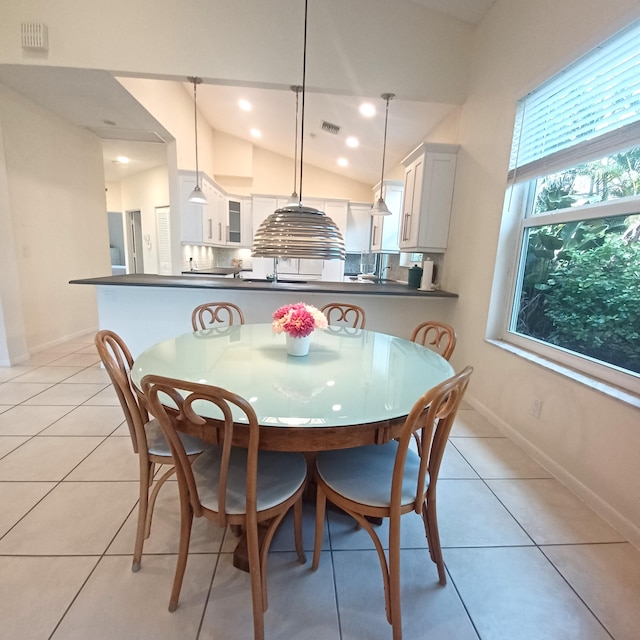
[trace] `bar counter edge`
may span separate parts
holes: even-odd
[[[161,341],[192,330],[191,313],[197,305],[209,302],[233,302],[242,308],[247,323],[271,323],[273,311],[281,306],[302,301],[319,308],[329,302],[349,302],[362,307],[366,314],[366,329],[385,333],[408,339],[416,325],[425,320],[438,320],[450,323],[458,295],[444,291],[422,292],[402,284],[389,282],[381,284],[326,282],[292,283],[250,282],[237,278],[209,278],[185,276],[165,276],[148,274],[128,275],[74,279],[69,284],[95,285],[99,328],[115,331],[125,340],[134,358],[148,347]]]

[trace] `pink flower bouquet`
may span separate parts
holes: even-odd
[[[301,302],[296,304],[286,305],[281,307],[274,312],[272,326],[274,333],[280,333],[285,332],[294,337],[305,337],[309,335],[317,328],[324,329],[329,325],[326,316],[315,307]]]

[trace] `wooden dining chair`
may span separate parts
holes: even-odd
[[[241,309],[236,304],[228,302],[213,302],[199,305],[193,310],[191,319],[192,323],[193,331],[209,329],[213,325],[219,324],[228,325],[233,325],[236,320],[240,325],[245,323],[244,315]]]
[[[262,640],[264,636],[264,612],[268,607],[266,581],[267,555],[275,531],[290,508],[294,508],[294,535],[298,559],[302,564],[306,561],[302,545],[302,498],[307,476],[307,463],[302,453],[259,450],[259,427],[254,409],[243,397],[218,387],[149,375],[142,379],[141,384],[151,412],[159,421],[175,459],[180,497],[181,519],[179,549],[174,580],[168,609],[173,612],[177,607],[188,555],[193,518],[204,516],[221,526],[238,525],[245,529],[252,598],[255,640]],[[221,444],[208,448],[191,466],[176,427],[177,423],[182,428],[219,429]],[[235,429],[243,429],[248,436],[247,448],[231,446]],[[263,539],[259,543],[258,524],[263,524]],[[215,422],[208,425],[202,413],[206,414]],[[242,424],[237,427],[233,422],[239,420]]]
[[[440,585],[446,585],[446,575],[439,537],[436,508],[436,489],[441,462],[455,416],[469,382],[473,368],[467,368],[426,392],[413,406],[404,424],[400,437],[381,445],[370,445],[348,449],[319,452],[316,458],[315,477],[317,489],[315,540],[312,569],[317,569],[321,550],[326,503],[327,499],[353,517],[370,535],[376,548],[382,569],[387,619],[392,626],[394,640],[402,640],[400,584],[400,517],[414,511],[422,516],[431,559],[437,566]],[[389,518],[388,562],[381,542],[368,518]],[[417,451],[409,447],[415,434],[419,435]]]
[[[158,492],[166,481],[175,471],[173,457],[157,420],[151,419],[135,393],[131,384],[130,375],[133,359],[128,348],[120,336],[110,330],[101,330],[96,335],[94,341],[99,355],[113,385],[124,414],[131,438],[134,452],[138,455],[139,467],[139,499],[136,535],[132,565],[132,571],[137,572],[140,568],[144,542],[149,536],[154,507]],[[191,461],[208,446],[198,438],[183,435],[182,439],[186,454]],[[157,465],[165,465],[166,469],[154,483],[154,479]]]
[[[328,303],[319,310],[326,315],[329,325],[338,324],[345,326],[349,326],[353,328],[364,329],[366,321],[366,315],[364,309],[356,305],[344,303]]]
[[[419,343],[438,352],[447,360],[449,360],[456,346],[457,336],[455,329],[451,326],[445,323],[437,321],[425,321],[415,327],[411,335],[410,340],[414,342]]]

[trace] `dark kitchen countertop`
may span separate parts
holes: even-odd
[[[150,274],[130,274],[70,280],[70,284],[152,287],[199,288],[256,291],[291,291],[361,295],[380,295],[434,298],[458,298],[457,294],[445,291],[422,291],[411,289],[405,284],[391,282],[375,283],[356,283],[313,281],[304,282],[280,281],[276,283],[248,278],[223,278],[216,276],[207,277],[201,273],[200,277],[194,278],[190,275],[170,276]]]

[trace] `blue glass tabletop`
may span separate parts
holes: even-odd
[[[312,334],[309,355],[296,358],[287,354],[284,334],[273,334],[271,324],[243,324],[183,334],[150,347],[135,360],[132,370],[132,381],[137,387],[145,375],[154,374],[223,387],[244,397],[251,403],[262,426],[333,427],[378,422],[406,416],[419,397],[431,388],[454,374],[452,366],[438,354],[408,340],[377,332],[330,326],[327,330],[315,330]]]

